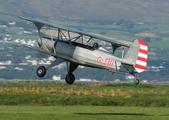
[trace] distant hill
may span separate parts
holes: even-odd
[[[124,19],[137,21],[158,22],[168,22],[169,20],[169,4],[168,0],[103,0],[50,0],[19,0],[0,0],[0,14],[14,15],[19,16],[17,15],[36,17],[34,16],[55,19],[62,19],[83,20],[115,20]]]

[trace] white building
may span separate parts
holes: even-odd
[[[61,80],[61,76],[59,75],[60,76],[55,76],[55,75],[51,78],[54,80]]]

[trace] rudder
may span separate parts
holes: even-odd
[[[132,64],[135,69],[133,72],[134,73],[139,73],[145,71],[147,66],[148,52],[148,47],[147,43],[140,39],[138,39],[134,41],[127,52],[124,58],[124,62],[128,64]]]

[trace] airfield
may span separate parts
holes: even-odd
[[[110,120],[114,119],[117,120],[160,120],[168,120],[169,115],[168,113],[169,111],[167,107],[159,107],[161,108],[153,107],[128,107],[124,106],[124,107],[104,106],[1,106],[0,111],[0,116],[2,120],[29,120],[105,120],[103,119]]]
[[[0,118],[4,120],[20,120],[24,119],[29,120],[56,120],[54,119],[63,120],[71,119],[78,120],[85,120],[87,119],[92,120],[115,119],[124,120],[128,119],[133,120],[137,119],[138,120],[156,120],[158,119],[163,120],[167,120],[169,116],[169,101],[168,103],[169,88],[168,90],[169,85],[165,84],[141,84],[137,86],[132,83],[107,83],[99,82],[95,83],[81,84],[77,83],[72,85],[68,85],[64,83],[60,82],[32,81],[8,81],[6,82],[0,82]]]

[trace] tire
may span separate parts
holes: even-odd
[[[140,83],[139,79],[136,78],[134,81],[135,85],[138,85]]]
[[[40,77],[44,77],[46,74],[46,68],[44,66],[40,66],[40,68],[39,66],[36,72],[37,76]]]
[[[67,76],[66,74],[65,81],[67,84],[73,84],[75,80],[75,76],[72,74],[68,74]]]

